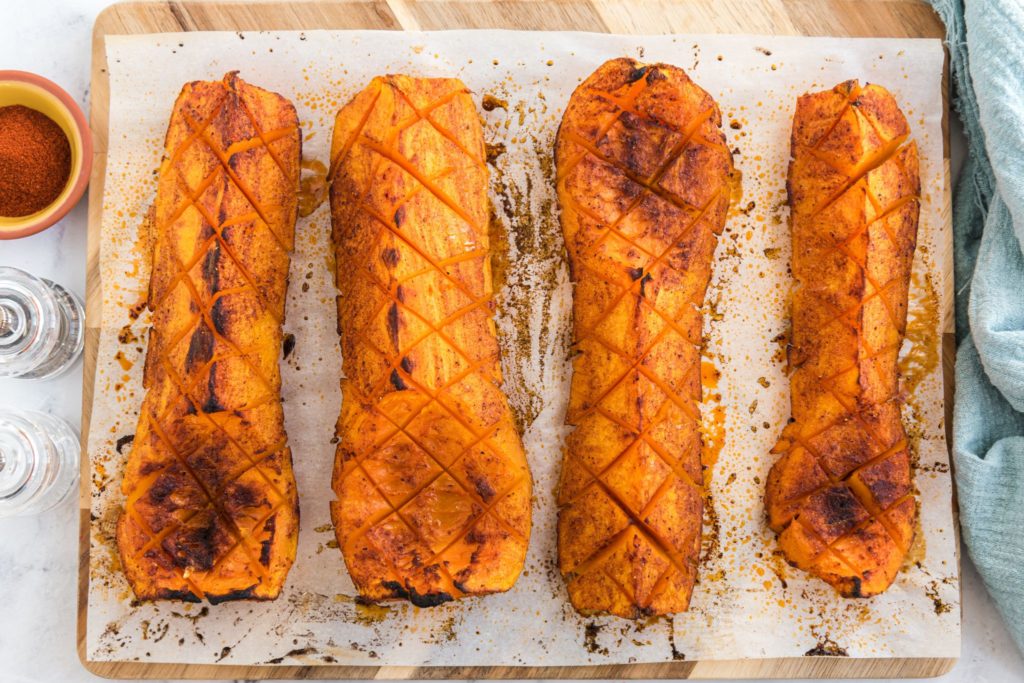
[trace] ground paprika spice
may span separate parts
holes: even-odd
[[[58,124],[41,112],[21,105],[0,106],[0,217],[18,217],[28,215],[44,209],[58,197],[67,183],[71,168],[71,149],[67,137]]]

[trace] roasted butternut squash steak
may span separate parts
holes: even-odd
[[[351,577],[362,596],[372,600],[402,598],[426,607],[464,596],[506,591],[514,584],[524,564],[531,523],[531,476],[502,384],[495,326],[488,231],[488,174],[480,119],[466,86],[457,79],[425,79],[396,75],[377,78],[338,113],[333,136],[330,194],[337,273],[339,330],[343,357],[343,403],[337,431],[340,438],[334,469],[332,514],[338,541]]]
[[[279,594],[295,555],[299,519],[297,496],[281,408],[279,363],[288,272],[296,217],[301,143],[295,108],[284,97],[255,87],[229,72],[222,81],[187,83],[176,101],[167,132],[155,203],[146,227],[151,231],[152,269],[147,303],[153,315],[144,373],[145,396],[122,485],[126,501],[116,532],[124,571],[138,598],[217,602],[241,598],[273,599]]]
[[[558,493],[558,547],[560,567],[573,605],[582,613],[606,612],[625,617],[672,613],[688,609],[701,546],[703,491],[700,430],[702,306],[718,235],[723,228],[736,176],[715,101],[680,69],[666,64],[642,65],[630,59],[615,59],[600,66],[573,94],[563,117],[556,143],[557,188],[564,236],[575,286],[573,375],[567,422],[576,427],[568,439]]]
[[[910,129],[893,96],[880,86],[847,81],[830,90],[800,96],[794,116],[788,186],[793,246],[792,269],[796,285],[792,302],[792,337],[789,352],[792,418],[773,451],[781,455],[770,472],[765,496],[769,521],[789,562],[827,581],[846,597],[871,596],[885,591],[896,575],[913,540],[916,509],[907,439],[902,423],[897,361],[905,331],[910,277],[917,235],[920,185],[916,144],[907,141]]]

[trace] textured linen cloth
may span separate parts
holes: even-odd
[[[969,551],[1019,647],[1024,651],[1024,252],[1024,2],[1018,0],[930,0],[946,24],[956,108],[962,118],[968,142],[968,154],[953,200],[957,339],[956,382],[953,433],[954,458],[963,537]]]

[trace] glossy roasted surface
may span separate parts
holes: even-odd
[[[144,377],[146,393],[122,485],[126,501],[116,534],[124,569],[138,599],[223,600],[247,598],[272,599],[278,595],[294,558],[298,531],[298,502],[283,422],[279,369],[288,269],[294,233],[301,143],[294,106],[281,96],[256,88],[229,72],[221,82],[191,82],[182,89],[170,118],[155,204],[147,222],[153,248],[148,304],[153,313]]]
[[[331,203],[337,267],[338,313],[345,379],[333,486],[338,498],[331,506],[338,540],[350,573],[362,596],[372,599],[406,598],[419,605],[433,605],[466,595],[505,591],[513,585],[523,567],[530,533],[531,478],[510,408],[501,390],[499,351],[494,324],[488,224],[488,178],[479,116],[464,84],[456,79],[377,78],[338,113],[332,142]]]
[[[731,155],[720,128],[720,114],[715,101],[680,69],[662,64],[645,66],[628,59],[617,59],[604,64],[574,92],[562,121],[555,150],[563,230],[574,281],[574,370],[567,422],[576,427],[568,439],[559,489],[559,559],[573,605],[582,612],[607,612],[626,617],[686,611],[694,582],[701,540],[703,501],[700,423],[700,379],[701,311],[718,233],[722,230],[735,180]]]
[[[906,142],[910,129],[893,96],[882,87],[849,81],[829,90],[800,97],[794,119],[789,184],[793,246],[792,269],[796,282],[792,306],[792,337],[790,350],[792,422],[784,429],[775,451],[782,455],[769,474],[766,497],[769,520],[789,561],[827,581],[846,597],[870,596],[884,591],[893,581],[913,540],[916,510],[907,440],[901,420],[897,358],[905,332],[910,274],[917,234],[920,187],[916,144]]]

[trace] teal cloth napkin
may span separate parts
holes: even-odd
[[[957,339],[955,407],[953,417],[953,448],[963,539],[1018,646],[1024,651],[1024,251],[1024,3],[1014,0],[930,0],[946,24],[955,106],[964,124],[969,152],[955,191],[953,205]]]

